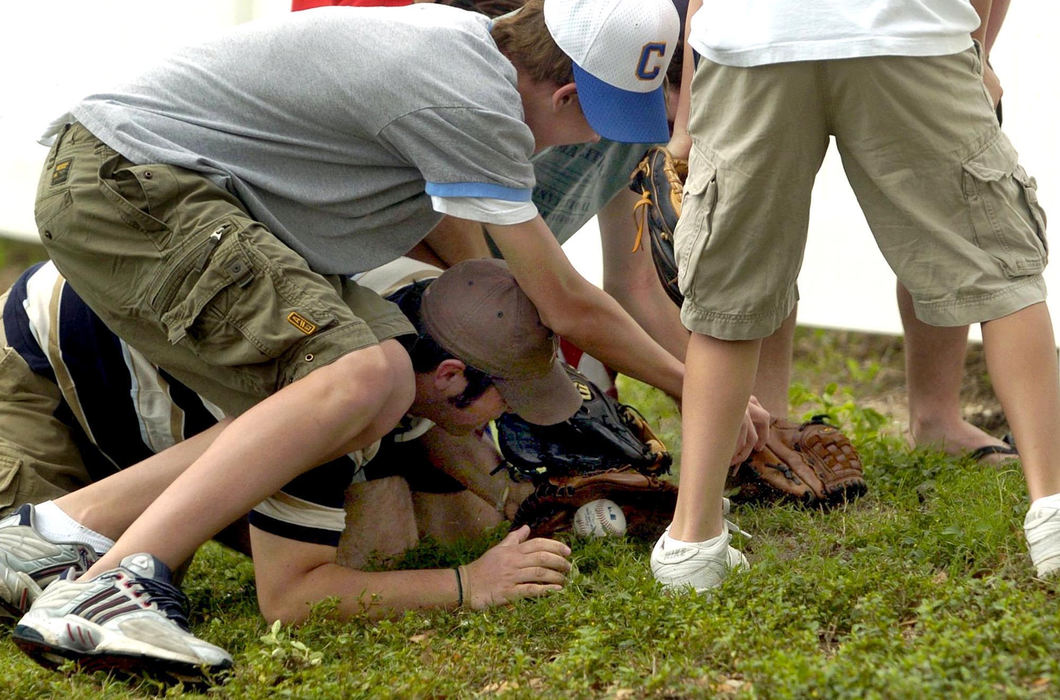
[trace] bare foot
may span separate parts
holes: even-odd
[[[910,428],[909,441],[913,447],[941,450],[947,454],[958,456],[970,455],[980,450],[977,461],[983,464],[996,465],[1006,464],[1018,459],[1018,455],[1011,453],[1011,446],[968,422],[963,420],[957,420],[944,425],[922,423]],[[990,448],[996,448],[999,452],[991,452]]]

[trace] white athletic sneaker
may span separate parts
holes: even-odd
[[[1045,577],[1060,571],[1060,504],[1043,504],[1040,499],[1032,504],[1025,518],[1024,529],[1032,561],[1039,577]]]
[[[25,613],[44,587],[56,579],[66,570],[73,568],[78,575],[88,569],[100,556],[90,547],[79,543],[54,543],[44,538],[36,529],[35,512],[32,505],[24,504],[16,512],[0,521],[0,620],[15,621]]]
[[[651,557],[651,568],[656,579],[667,589],[678,589],[691,587],[700,593],[719,586],[731,571],[749,567],[743,554],[729,545],[731,532],[727,529],[718,537],[703,543],[688,543],[670,538],[668,527],[654,547]]]
[[[45,589],[13,630],[12,639],[29,656],[46,668],[56,668],[69,658],[83,670],[101,670],[132,674],[145,672],[195,684],[232,665],[232,659],[226,651],[199,639],[188,632],[186,595],[170,583],[171,575],[165,564],[148,554],[134,554],[123,559],[120,566],[83,583],[61,577]]]

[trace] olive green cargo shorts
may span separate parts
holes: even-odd
[[[955,326],[998,318],[1045,299],[1045,287],[1041,275],[1047,256],[1044,214],[1037,202],[1036,183],[1019,164],[1015,150],[1000,129],[982,81],[982,66],[975,48],[955,55],[931,57],[886,57],[778,64],[751,68],[728,67],[701,60],[694,77],[691,128],[694,140],[682,214],[675,236],[685,326],[696,332],[732,341],[769,336],[792,311],[807,232],[811,191],[830,138],[834,136],[847,176],[886,261],[912,294],[918,318],[932,325]],[[871,290],[837,289],[838,294],[870,294]]]
[[[306,374],[350,352],[415,330],[396,306],[343,277],[315,274],[302,258],[246,213],[236,197],[200,174],[169,165],[133,164],[76,123],[60,134],[47,158],[39,185],[35,213],[42,241],[63,276],[111,329],[155,363],[233,416]]]
[[[4,327],[0,322],[0,516],[6,515],[23,503],[37,503],[56,498],[87,485],[92,480],[70,429],[54,415],[62,400],[59,388],[55,383],[33,372],[24,359],[7,342]],[[7,293],[0,296],[0,310],[5,305]]]

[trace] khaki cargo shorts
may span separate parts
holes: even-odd
[[[61,273],[110,328],[149,359],[232,416],[239,413],[307,373],[350,352],[415,330],[396,306],[342,276],[323,276],[309,269],[307,262],[246,213],[235,197],[200,174],[168,165],[132,163],[75,123],[59,136],[48,157],[39,184],[35,214],[42,241]]]
[[[682,215],[675,237],[685,325],[695,332],[730,340],[764,337],[773,332],[790,313],[797,299],[796,282],[804,253],[812,186],[832,135],[835,139],[846,173],[881,251],[901,282],[911,291],[918,318],[933,325],[954,326],[998,318],[1045,299],[1045,287],[1041,275],[1047,259],[1045,216],[1037,201],[1036,183],[1018,163],[1017,154],[1000,129],[982,81],[978,52],[973,50],[942,57],[885,57],[781,64],[751,68],[733,68],[701,60],[693,81],[694,102],[690,126],[694,141]]]

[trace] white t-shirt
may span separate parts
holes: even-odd
[[[968,0],[740,0],[706,0],[691,21],[689,43],[698,53],[715,63],[743,67],[798,61],[838,59],[885,55],[918,56],[948,55],[965,50],[971,45],[970,33],[978,27],[980,19]]]

